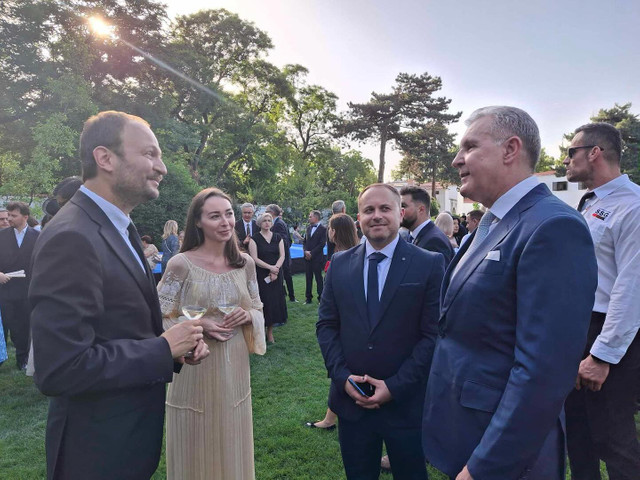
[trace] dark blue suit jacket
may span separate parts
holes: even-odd
[[[413,244],[419,247],[430,251],[439,253],[444,256],[446,266],[450,263],[454,255],[454,250],[447,236],[431,221],[421,229],[416,238],[414,239]]]
[[[340,417],[352,421],[358,420],[365,412],[344,392],[344,384],[350,374],[366,375],[385,380],[393,397],[392,401],[382,406],[380,410],[394,426],[415,428],[419,425],[426,383],[437,333],[438,299],[444,268],[444,262],[441,255],[425,251],[400,240],[395,250],[381,297],[381,314],[379,322],[371,329],[369,324],[364,289],[363,269],[365,258],[365,245],[361,244],[349,250],[335,254],[328,270],[320,305],[317,335],[331,381],[329,406]]]
[[[561,434],[564,400],[574,384],[586,339],[597,281],[597,267],[591,237],[584,221],[577,212],[553,196],[545,185],[539,185],[522,198],[500,221],[452,279],[450,275],[472,242],[466,242],[449,266],[443,283],[440,331],[428,384],[423,423],[423,445],[426,457],[436,468],[453,477],[467,464],[471,475],[476,479],[504,480],[521,478],[546,453],[541,451],[549,436]]]

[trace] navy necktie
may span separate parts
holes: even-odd
[[[596,194],[592,191],[584,194],[580,200],[580,201],[577,208],[578,212],[582,212],[583,209],[586,202]]]
[[[415,239],[414,238],[411,234],[412,233],[409,233],[408,238],[408,242],[412,244],[413,244]]]
[[[378,264],[387,257],[383,254],[379,252],[375,252],[368,257],[368,270],[367,293],[367,302],[368,318],[371,329],[377,324],[379,313],[380,315],[380,306],[378,282]]]

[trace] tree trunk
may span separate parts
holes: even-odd
[[[435,198],[435,194],[436,174],[436,168],[435,163],[432,167],[432,173],[431,178],[432,176],[431,189],[431,197],[434,198]]]
[[[380,135],[380,143],[381,141],[380,148],[379,164],[378,179],[378,183],[384,183],[385,158],[386,145],[387,141],[387,132],[385,128],[382,128]]]

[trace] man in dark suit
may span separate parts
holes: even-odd
[[[423,423],[423,444],[426,460],[451,477],[460,480],[476,479],[503,480],[526,478],[532,480],[563,480],[565,452],[563,402],[574,383],[585,342],[597,279],[593,244],[584,221],[576,211],[555,197],[533,174],[540,150],[540,139],[537,125],[527,113],[514,107],[486,107],[473,113],[452,165],[460,171],[461,194],[488,207],[472,238],[464,244],[448,267],[442,287],[439,332],[427,389]]]
[[[253,219],[255,209],[251,203],[244,203],[241,207],[241,214],[242,218],[236,221],[235,228],[241,250],[248,253],[248,246],[252,235],[259,232],[256,222]]]
[[[5,339],[9,340],[9,333],[16,350],[16,364],[18,369],[22,370],[26,369],[29,352],[30,329],[29,312],[27,297],[31,275],[30,264],[33,251],[39,232],[28,226],[27,221],[30,214],[30,210],[27,204],[22,202],[10,202],[7,206],[8,223],[10,227],[0,231],[0,307]],[[25,270],[25,277],[10,277],[5,274]]]
[[[284,282],[286,284],[286,288],[290,302],[296,302],[290,265],[291,264],[290,249],[292,241],[288,226],[282,218],[282,210],[277,204],[271,204],[266,207],[266,213],[270,213],[274,219],[271,231],[279,234],[283,240],[285,249],[285,260],[282,266]],[[283,290],[285,288],[283,284]]]
[[[161,452],[164,415],[165,384],[171,381],[177,362],[197,363],[209,353],[202,339],[202,327],[196,322],[182,322],[163,333],[161,314],[155,286],[136,231],[128,215],[138,204],[157,197],[159,184],[166,172],[157,140],[146,121],[120,112],[102,112],[86,121],[81,137],[80,146],[84,185],[47,226],[38,239],[33,256],[33,276],[29,292],[37,385],[44,394],[51,396],[46,436],[48,479],[149,479],[157,467]],[[184,360],[184,354],[194,349],[193,358]]]
[[[306,299],[305,304],[312,304],[312,287],[314,275],[316,281],[318,300],[321,298],[323,289],[323,279],[322,274],[326,258],[323,251],[327,238],[326,229],[320,222],[321,216],[321,212],[317,210],[310,211],[308,219],[309,221],[303,245],[306,279]]]
[[[426,383],[437,333],[438,295],[444,270],[444,261],[441,255],[422,250],[400,239],[398,232],[402,215],[400,194],[391,185],[372,184],[361,193],[358,200],[359,218],[367,241],[347,251],[336,253],[329,268],[320,306],[317,333],[319,343],[331,381],[329,407],[338,415],[340,444],[347,479],[375,479],[379,476],[382,441],[386,443],[395,479],[427,479],[426,467],[420,444],[420,423]],[[368,396],[361,395],[348,381],[357,382]]]
[[[454,253],[453,249],[449,240],[446,236],[430,219],[430,206],[431,204],[429,194],[422,188],[414,186],[408,186],[402,188],[400,192],[402,199],[402,207],[405,211],[401,226],[409,229],[409,237],[406,239],[411,243],[421,248],[442,254],[447,266],[453,257]]]

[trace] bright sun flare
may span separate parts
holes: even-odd
[[[114,27],[110,25],[105,22],[101,18],[93,16],[95,17],[89,17],[88,22],[92,30],[97,34],[101,36],[106,36],[115,37]]]

